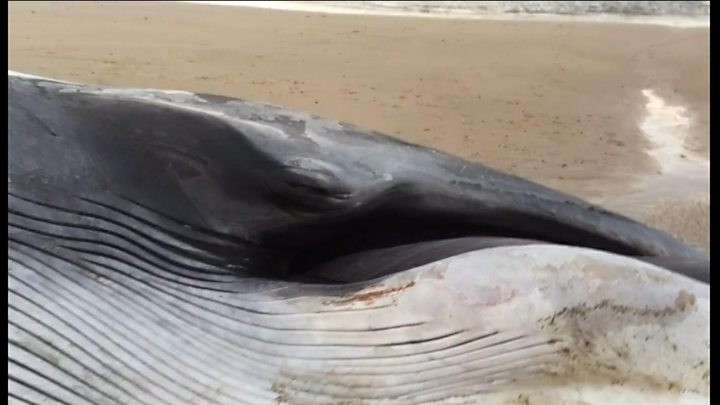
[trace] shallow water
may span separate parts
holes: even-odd
[[[645,115],[640,122],[639,126],[646,138],[649,146],[645,152],[654,159],[658,167],[658,171],[643,174],[631,188],[630,192],[616,199],[608,201],[608,205],[619,204],[633,206],[637,210],[641,210],[660,199],[665,200],[694,199],[709,194],[710,163],[708,159],[693,152],[686,146],[691,121],[684,106],[669,104],[652,89],[644,89],[642,93],[646,99]]]
[[[610,209],[627,215],[647,224],[667,231],[689,243],[709,252],[709,222],[710,163],[708,159],[693,152],[686,146],[692,122],[684,106],[670,104],[651,89],[643,89],[642,93],[646,99],[644,115],[638,124],[647,141],[648,147],[645,152],[656,161],[657,170],[646,173],[640,173],[618,192],[613,193],[595,202]]]
[[[709,27],[709,1],[183,1],[183,3],[254,7],[270,9],[342,14],[404,16],[435,18],[490,19],[557,20],[607,22],[618,22],[661,25],[680,27]]]

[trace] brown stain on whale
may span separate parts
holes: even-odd
[[[333,304],[334,305],[339,305],[350,304],[356,302],[362,302],[368,304],[372,304],[374,300],[380,298],[394,294],[415,286],[415,280],[397,287],[383,288],[366,292],[358,292],[346,297],[341,297],[337,300],[327,301],[324,303],[327,305]]]
[[[671,305],[659,308],[641,307],[633,307],[604,300],[594,305],[581,304],[563,308],[552,315],[540,320],[540,329],[562,335],[570,335],[575,342],[571,347],[561,351],[563,358],[552,371],[558,376],[587,382],[592,381],[608,382],[613,385],[642,387],[646,389],[679,394],[685,392],[702,393],[695,387],[685,387],[679,382],[664,377],[644,374],[627,367],[634,362],[631,351],[627,344],[621,345],[607,341],[603,344],[597,344],[598,340],[603,341],[610,330],[599,330],[585,329],[591,324],[596,322],[598,317],[609,317],[615,319],[626,319],[619,324],[635,323],[639,325],[646,323],[678,321],[694,308],[697,300],[695,295],[681,289]],[[699,369],[707,364],[701,360],[693,369]],[[674,350],[676,346],[670,342]],[[647,336],[646,341],[653,337]]]

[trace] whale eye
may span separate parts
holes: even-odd
[[[315,173],[305,173],[299,174],[290,178],[287,182],[289,186],[299,191],[332,197],[333,196],[340,196],[346,194],[333,189],[332,184]]]
[[[352,196],[352,188],[335,174],[337,170],[327,163],[305,158],[294,158],[283,163],[273,182],[272,192],[280,199],[289,210],[298,211],[310,211],[336,209],[344,207],[343,203]]]

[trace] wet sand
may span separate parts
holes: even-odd
[[[178,89],[226,95],[276,104],[346,121],[483,163],[603,204],[666,230],[707,250],[709,243],[709,199],[702,180],[700,188],[678,192],[671,182],[642,183],[640,179],[667,175],[659,162],[645,150],[654,146],[641,127],[647,113],[647,89],[670,106],[679,106],[687,120],[678,139],[685,154],[701,161],[709,159],[709,30],[705,28],[676,28],[647,25],[553,21],[462,20],[325,14],[188,4],[63,3],[9,3],[9,68],[27,73],[98,84]],[[648,197],[631,207],[622,199],[627,195],[647,192],[645,184],[659,184]]]

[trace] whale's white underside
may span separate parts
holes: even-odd
[[[24,331],[9,324],[8,341],[21,342],[25,350],[9,344],[9,354],[41,369],[49,362],[125,403],[135,403],[127,391],[148,403],[256,403],[328,404],[351,399],[361,404],[448,403],[516,404],[709,404],[709,286],[641,262],[588,249],[552,246],[498,247],[467,253],[392,276],[340,297],[329,288],[312,296],[282,298],[282,290],[299,287],[291,282],[250,294],[225,294],[196,289],[179,290],[160,280],[133,280],[101,265],[85,264],[98,277],[88,277],[70,263],[41,256],[28,247],[9,252],[9,289],[13,306],[44,321],[43,325],[9,308],[11,319],[23,318]],[[91,358],[101,345],[115,353],[119,361],[104,367]],[[32,332],[48,332],[50,326],[58,336],[57,350],[32,336]],[[9,363],[9,372],[44,387],[43,379]],[[105,367],[113,367],[127,379],[114,378],[117,388],[102,381],[113,374]],[[100,400],[103,396],[84,387],[84,396]],[[68,376],[63,384],[78,387],[83,384]],[[57,389],[71,403],[79,403],[73,395]],[[39,284],[52,294],[32,294]],[[77,331],[93,331],[91,340]],[[45,353],[45,360],[28,353]]]

